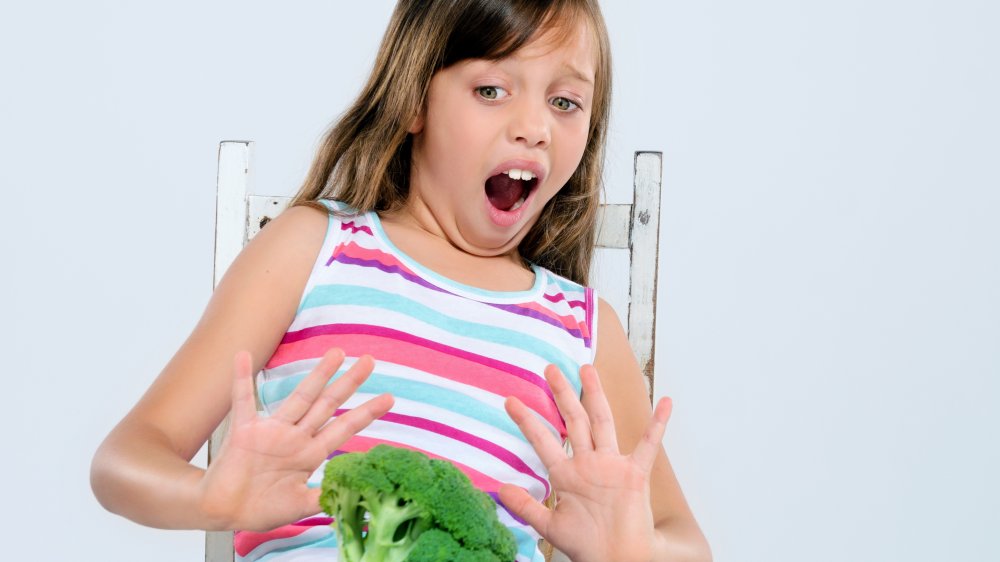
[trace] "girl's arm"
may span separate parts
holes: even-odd
[[[595,365],[584,365],[579,372],[583,391],[580,398],[556,366],[550,364],[544,372],[565,422],[573,454],[569,457],[553,435],[518,398],[507,398],[506,409],[538,453],[549,474],[556,497],[555,509],[548,509],[522,489],[506,483],[500,490],[502,503],[534,527],[546,540],[578,562],[614,560],[644,562],[711,561],[711,551],[685,500],[662,447],[662,437],[671,409],[671,402],[663,398],[651,412],[642,375],[614,310],[601,299]]]
[[[208,471],[217,477],[206,479],[206,471],[188,463],[239,398],[252,388],[251,378],[271,356],[294,317],[303,290],[325,236],[328,215],[307,207],[294,207],[277,217],[246,246],[217,286],[197,326],[135,406],[110,433],[95,454],[91,469],[91,484],[96,497],[105,508],[140,523],[154,527],[216,530],[274,526],[275,521],[260,521],[235,504],[248,489],[251,497],[268,482],[243,482],[254,475],[239,474],[237,465],[248,464],[263,453],[250,451],[251,461],[246,461],[247,450],[229,446],[234,431],[260,442],[262,433],[273,430],[300,435],[307,440],[325,439],[326,447],[344,435],[302,430],[297,424],[305,418],[313,405],[327,409],[332,406],[332,391],[319,391],[331,372],[310,375],[313,393],[301,392],[304,401],[283,427],[264,426],[255,417],[244,416],[244,424],[235,424],[223,450]],[[302,481],[300,495],[284,500],[291,505],[278,506],[282,519],[294,520],[296,514],[311,515],[318,510]],[[364,424],[363,418],[380,416],[392,401],[383,396],[368,403],[350,423],[339,424],[351,428]],[[367,373],[359,373],[336,383],[338,393],[350,395]],[[325,359],[320,370],[336,369],[338,357]],[[295,460],[301,465],[311,463],[313,457]],[[292,470],[290,480],[297,484],[300,476]],[[240,463],[221,462],[226,458],[240,458]]]
[[[605,300],[599,298],[597,352],[594,364],[613,414],[616,434],[621,454],[629,454],[634,450],[648,427],[652,414],[641,371],[616,312]],[[653,560],[688,561],[708,561],[712,558],[709,546],[686,501],[663,448],[659,446],[650,475],[651,508],[657,535],[657,553]]]

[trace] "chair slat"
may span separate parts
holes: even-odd
[[[599,208],[597,220],[597,241],[596,246],[600,248],[609,248],[628,249],[631,229],[631,205],[625,204],[602,204]]]
[[[662,167],[662,152],[637,152],[635,157],[634,198],[631,213],[631,243],[630,302],[627,330],[630,343],[646,380],[651,400],[653,387],[655,332],[655,314],[657,283],[658,245]]]
[[[267,222],[274,219],[287,208],[292,198],[285,196],[272,196],[250,195],[247,199],[248,215],[246,233],[246,240],[247,242],[255,236]]]
[[[213,276],[213,288],[218,285],[226,271],[245,245],[247,226],[247,197],[251,188],[253,176],[252,160],[254,143],[250,141],[222,141],[219,148],[218,163],[214,269]],[[230,562],[234,561],[233,532],[206,532],[205,562]],[[210,465],[217,452],[229,427],[229,416],[213,432],[208,444],[208,461]]]

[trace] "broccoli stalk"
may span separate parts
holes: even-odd
[[[363,546],[362,541],[365,522],[365,508],[362,504],[362,496],[358,491],[346,490],[336,496],[336,506],[331,510],[338,514],[335,523],[341,550],[340,558],[347,560],[361,560],[363,553]]]
[[[388,494],[384,494],[379,497],[366,497],[359,505],[358,510],[366,509],[370,515],[365,539],[363,544],[364,552],[361,560],[365,561],[402,562],[406,559],[421,533],[431,526],[431,518],[425,510],[414,503],[405,501]]]
[[[511,562],[516,554],[516,545],[512,533],[497,519],[495,503],[489,496],[475,488],[464,474],[448,462],[429,458],[420,452],[379,444],[366,453],[348,453],[331,459],[326,466],[320,503],[324,510],[335,518],[334,526],[340,543],[340,559],[344,562],[421,562],[439,560],[453,560],[463,562]]]

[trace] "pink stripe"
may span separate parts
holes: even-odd
[[[270,531],[265,532],[237,531],[234,534],[234,549],[241,557],[245,556],[262,544],[266,542],[294,537],[308,531],[311,527],[302,526],[295,524],[282,526]]]
[[[348,244],[342,242],[335,247],[331,253],[330,257],[328,259],[325,264],[327,267],[331,265],[339,254],[342,253],[344,248]]]
[[[594,297],[594,290],[590,287],[585,288],[586,309],[586,325],[593,327],[595,306]],[[592,349],[592,340],[588,337],[586,340],[587,347]]]
[[[341,222],[340,227],[342,231],[350,230],[352,233],[356,233],[360,231],[366,233],[371,236],[373,236],[371,229],[367,226],[355,226],[356,223],[353,221]]]
[[[266,368],[271,369],[291,362],[321,357],[329,348],[338,347],[350,358],[369,354],[376,360],[409,367],[502,396],[515,396],[549,422],[560,434],[565,435],[565,427],[550,389],[542,377],[515,366],[387,328],[353,324],[316,325],[299,331],[287,333],[283,342],[275,351]]]
[[[582,308],[586,308],[586,302],[577,300],[572,301],[568,301],[563,293],[558,293],[554,295],[544,294],[544,298],[545,298],[551,302],[556,303],[566,300],[570,307]]]
[[[375,261],[379,262],[385,265],[397,267],[403,271],[412,275],[413,272],[392,255],[375,249],[366,248],[359,245],[355,242],[351,241],[337,245],[326,263],[327,267],[341,254],[348,257],[356,259]]]

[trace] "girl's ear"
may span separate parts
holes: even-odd
[[[424,111],[422,107],[414,117],[410,125],[407,130],[409,134],[417,134],[421,132],[423,128],[424,124]]]

